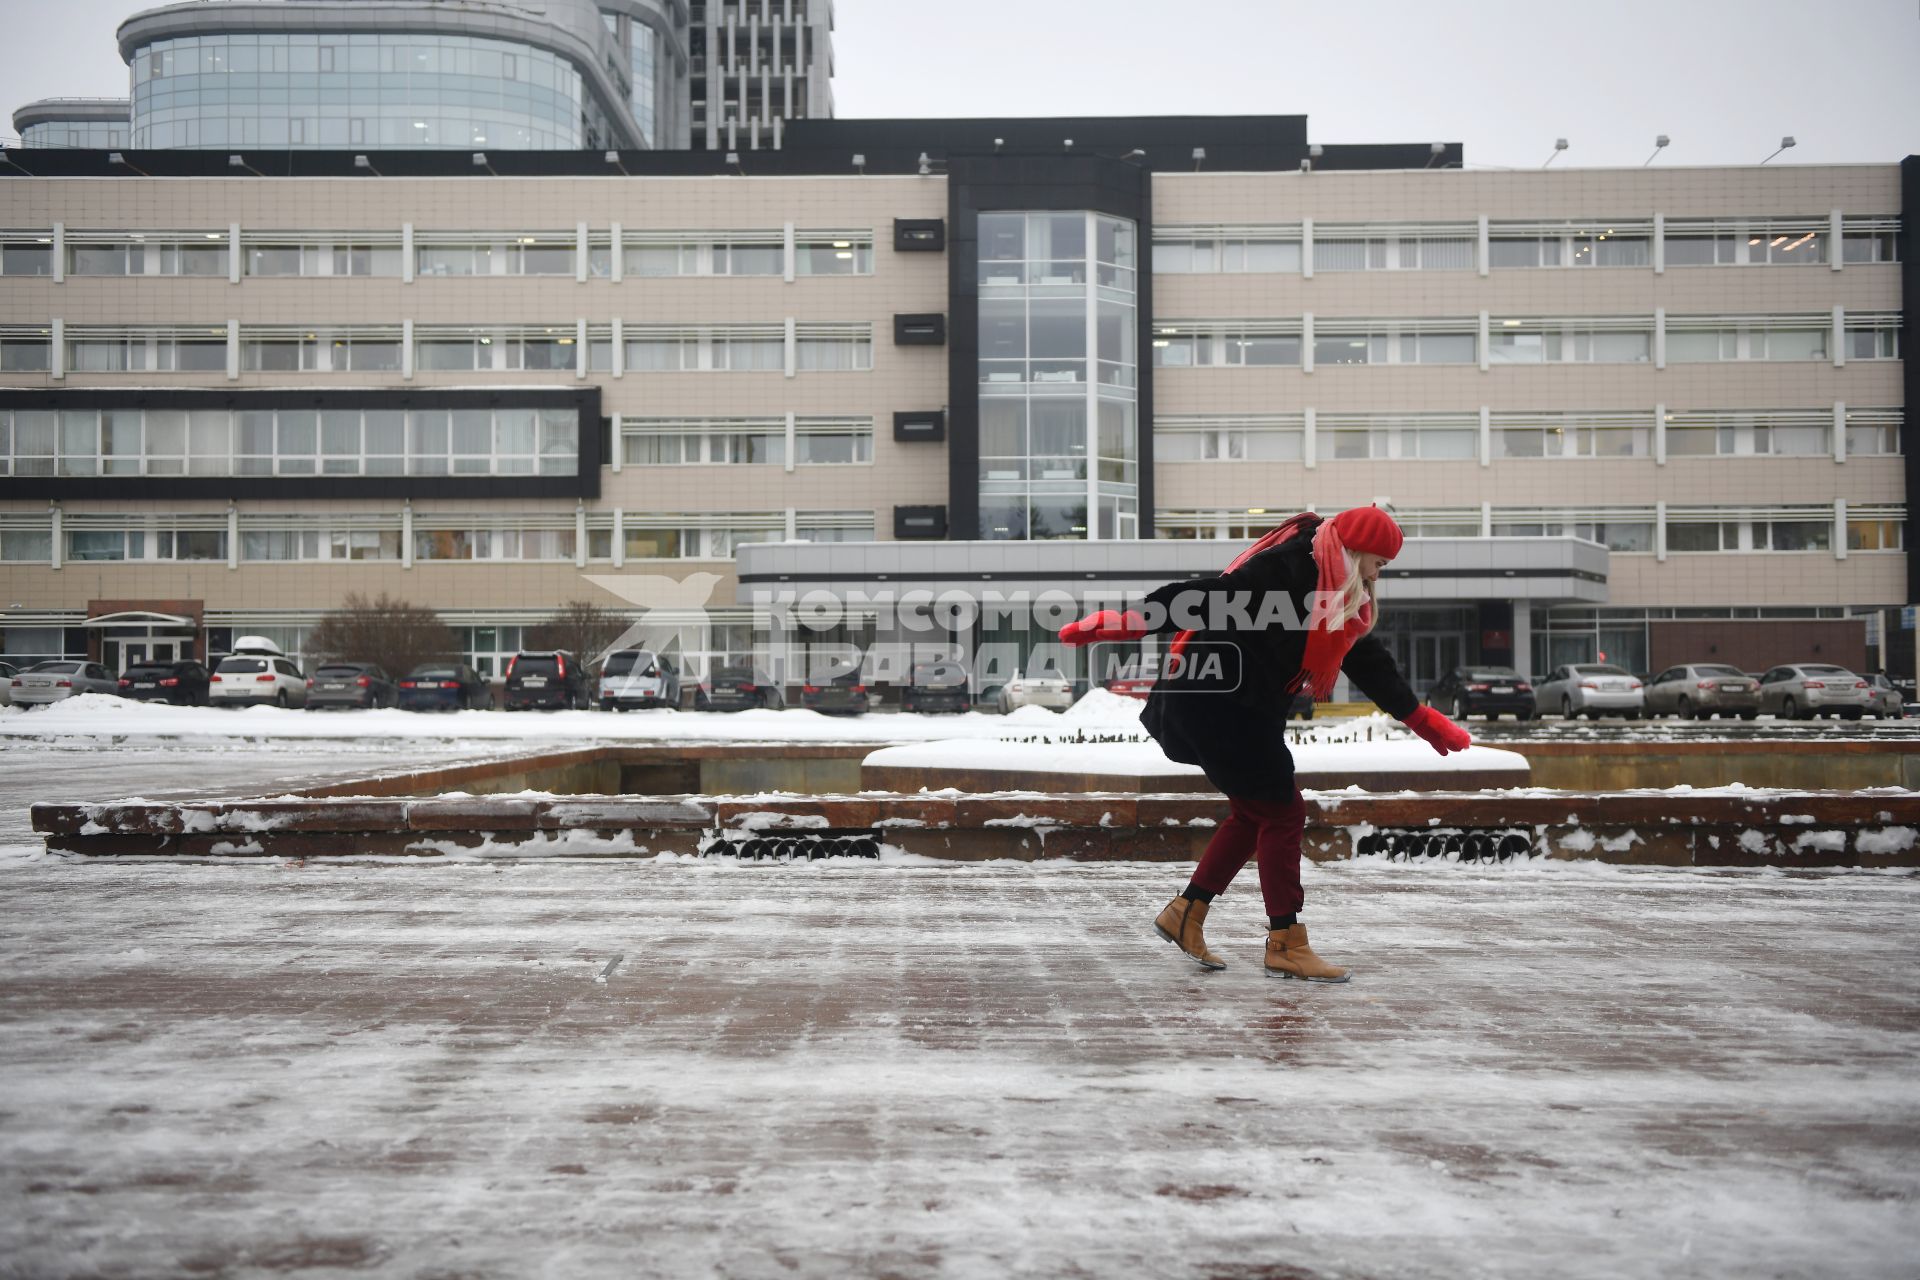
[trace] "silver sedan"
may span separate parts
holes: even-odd
[[[27,706],[47,704],[85,693],[118,694],[117,680],[97,664],[74,660],[51,660],[36,664],[10,678],[9,690],[13,704]]]
[[[1670,668],[1653,677],[1646,687],[1646,708],[1649,716],[1674,715],[1687,719],[1737,715],[1749,721],[1757,717],[1759,704],[1756,681],[1737,668],[1722,664],[1693,664]]]
[[[1544,680],[1536,681],[1534,690],[1536,710],[1539,714],[1557,713],[1570,719],[1583,714],[1594,720],[1603,714],[1618,714],[1628,719],[1638,719],[1646,711],[1645,693],[1640,680],[1624,669],[1607,664],[1569,664],[1554,669]]]
[[[1780,719],[1798,719],[1839,715],[1852,720],[1860,719],[1869,706],[1869,686],[1865,680],[1852,672],[1831,664],[1799,664],[1775,667],[1762,676],[1760,690],[1761,710],[1774,712]]]

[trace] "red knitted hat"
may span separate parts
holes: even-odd
[[[1333,517],[1331,521],[1345,547],[1354,552],[1378,555],[1390,560],[1397,556],[1403,544],[1403,533],[1390,514],[1377,507],[1370,506],[1346,510]]]

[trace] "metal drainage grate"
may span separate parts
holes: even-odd
[[[717,833],[701,847],[701,857],[715,856],[757,860],[795,861],[837,857],[879,858],[880,836],[872,829],[813,829],[769,832],[729,831]]]
[[[1359,838],[1354,850],[1356,856],[1383,856],[1393,861],[1440,860],[1474,863],[1500,862],[1528,855],[1532,848],[1532,833],[1523,827],[1491,830],[1433,829],[1378,829]]]

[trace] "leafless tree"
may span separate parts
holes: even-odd
[[[382,593],[372,601],[357,592],[347,594],[340,608],[325,615],[309,635],[304,648],[309,657],[321,660],[373,662],[398,679],[424,663],[461,660],[455,635],[432,610]]]
[[[590,601],[574,600],[565,603],[550,617],[529,629],[527,642],[530,649],[565,649],[585,663],[592,664],[629,629],[628,620]]]

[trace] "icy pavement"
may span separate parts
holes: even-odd
[[[105,866],[46,860],[0,867],[0,1274],[469,1277],[796,1276],[1597,1277],[1912,1276],[1919,1229],[1920,877],[1686,872],[1564,865],[1480,869],[1360,863],[1308,868],[1309,918],[1319,950],[1356,970],[1351,986],[1311,987],[1264,978],[1252,879],[1219,903],[1210,937],[1232,967],[1205,975],[1148,932],[1150,915],[1184,878],[1181,866],[632,863],[486,866]]]

